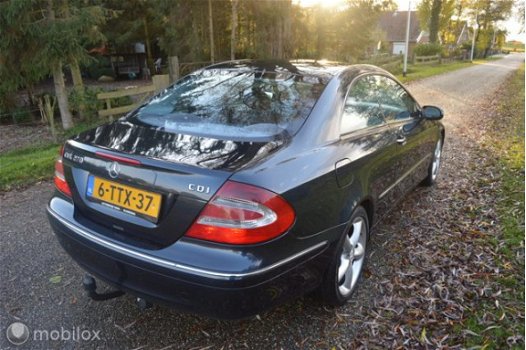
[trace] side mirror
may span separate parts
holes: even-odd
[[[442,119],[444,115],[442,109],[438,107],[432,106],[424,106],[422,109],[422,114],[423,118],[430,120],[438,120]]]

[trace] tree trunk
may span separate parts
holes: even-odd
[[[73,84],[77,96],[78,106],[78,115],[80,119],[84,119],[85,104],[84,103],[84,89],[83,82],[80,69],[77,58],[71,56],[69,62]],[[69,19],[71,16],[68,0],[63,0],[62,5],[64,18]]]
[[[63,75],[62,70],[62,64],[61,60],[57,60],[59,61],[52,64],[52,71],[54,83],[56,97],[59,104],[59,107],[63,129],[67,130],[73,127],[74,125],[71,114],[69,110],[68,97],[66,89]],[[53,7],[53,0],[48,0],[48,20],[51,22],[55,21],[55,13]]]
[[[151,49],[151,45],[149,31],[147,20],[146,16],[144,17],[143,18],[143,24],[145,39],[147,57],[147,61],[146,64],[150,72],[150,76],[154,71],[155,73],[155,70],[153,66],[153,58]]]
[[[282,26],[283,31],[282,38],[282,58],[289,58],[292,51],[291,47],[292,25],[292,7],[290,2],[286,3],[286,7],[285,16],[283,19]]]
[[[463,4],[460,0],[456,8],[457,21],[456,22],[456,33],[457,37],[459,36],[463,27],[463,23],[460,19],[462,19],[464,7],[463,9]]]
[[[177,56],[169,56],[168,59],[168,64],[170,80],[170,83],[173,83],[179,79],[179,73],[180,75],[179,68],[179,61]]]
[[[442,0],[433,0],[431,11],[431,15],[429,27],[429,39],[431,43],[436,43],[438,40],[438,36],[439,26],[440,16],[442,5]]]
[[[84,87],[81,73],[77,58],[71,58],[69,64],[70,62],[70,67],[74,89],[76,93],[78,101],[78,113],[80,119],[84,119],[85,115]]]
[[[61,60],[53,65],[53,71],[52,69],[55,91],[56,97],[58,102],[63,128],[64,130],[68,130],[74,126],[71,114],[69,110],[68,99],[67,91],[66,91],[64,79],[62,71],[62,65]]]
[[[41,98],[39,101],[39,106],[44,113],[45,116],[49,124],[51,132],[54,142],[58,142],[58,139],[54,121],[54,102],[52,105],[50,97],[47,93],[45,96],[44,94],[44,101],[43,103]]]
[[[315,14],[316,31],[316,35],[317,35],[315,48],[316,52],[316,59],[321,59],[324,52],[325,45],[324,45],[326,41],[326,35],[324,26],[322,25],[322,21],[319,14]]]
[[[35,105],[34,91],[34,87],[32,83],[28,83],[26,87],[26,91],[29,105],[31,109],[32,110],[33,110],[36,104]],[[32,112],[31,114],[30,112],[32,120],[35,121],[35,116]]]
[[[210,46],[210,54],[211,62],[213,63],[215,62],[214,53],[214,31],[213,26],[212,7],[212,1],[208,0],[209,23]]]
[[[236,39],[237,30],[238,24],[238,0],[232,0],[232,15],[231,36],[231,48],[230,59],[233,60],[235,59]]]

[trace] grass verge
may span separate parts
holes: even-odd
[[[395,75],[399,80],[404,83],[429,77],[472,66],[472,65],[477,64],[481,64],[485,62],[490,61],[497,60],[501,58],[500,56],[492,56],[485,59],[475,60],[473,62],[467,61],[456,61],[449,63],[438,64],[424,65],[408,65],[408,71],[406,77],[401,74]]]
[[[485,242],[493,247],[497,264],[501,272],[497,282],[501,292],[498,298],[500,303],[489,301],[482,303],[478,309],[469,316],[466,325],[469,330],[479,335],[471,340],[466,346],[487,349],[515,348],[523,349],[524,339],[517,339],[524,334],[524,305],[525,301],[524,274],[524,241],[525,237],[524,224],[525,206],[524,195],[525,187],[524,178],[525,160],[524,137],[525,127],[524,122],[525,108],[524,103],[525,89],[524,72],[524,65],[510,77],[505,84],[506,88],[502,89],[496,109],[496,117],[490,126],[491,153],[495,156],[495,164],[500,173],[499,186],[496,193],[498,199],[496,210],[502,234],[498,236],[489,236],[485,238]],[[478,321],[489,317],[495,319],[495,327],[484,326]]]
[[[43,180],[51,179],[54,171],[54,162],[58,154],[59,147],[59,143],[49,143],[30,147],[5,153],[0,155],[0,191],[6,191],[31,184]],[[66,139],[76,134],[100,124],[99,121],[94,123],[89,123],[79,124],[63,133],[63,138]]]
[[[51,178],[53,175],[54,165],[54,161],[57,157],[59,146],[58,144],[49,144],[40,146],[27,148],[6,153],[0,156],[0,191],[6,191],[16,187],[22,186],[42,180]]]
[[[464,68],[468,67],[472,65],[472,63],[468,61],[462,61],[460,62],[454,62],[441,64],[421,65],[408,65],[408,69],[406,77],[401,74],[397,75],[397,77],[400,81],[404,83],[415,80],[426,78],[432,76],[437,75]]]

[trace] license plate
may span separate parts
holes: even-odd
[[[90,175],[88,179],[87,194],[88,199],[101,203],[101,204],[126,213],[132,215],[142,217],[152,221],[156,222],[158,218],[160,209],[162,196],[159,194],[147,191]]]

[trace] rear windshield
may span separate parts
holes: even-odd
[[[325,82],[316,77],[277,71],[243,71],[230,69],[208,69],[186,77],[162,94],[154,98],[131,116],[129,120],[161,128],[166,131],[222,137],[267,137],[287,132],[292,135],[297,131],[309,114],[325,86]]]

